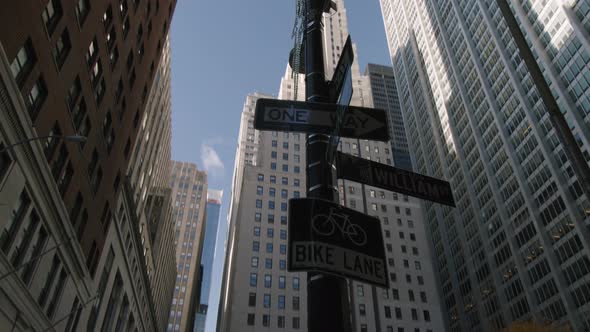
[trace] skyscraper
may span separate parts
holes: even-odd
[[[216,244],[220,213],[223,191],[209,189],[207,192],[207,198],[205,224],[205,233],[203,241],[203,247],[201,257],[202,280],[200,293],[200,299],[195,321],[195,332],[203,332],[205,328],[205,322],[208,314],[210,287],[211,289],[212,273]]]
[[[577,332],[590,330],[590,319],[587,314],[590,304],[588,276],[590,272],[589,201],[581,189],[519,52],[495,0],[423,2],[381,0],[381,7],[414,169],[420,173],[449,180],[458,206],[454,209],[427,202],[423,203],[436,259],[446,321],[451,331],[494,330],[507,326],[512,321],[529,319],[570,325]],[[525,1],[511,1],[512,8],[559,105],[585,156],[589,161],[590,121],[590,48],[587,24],[590,19],[587,1]]]
[[[145,134],[137,126],[149,114],[154,114],[150,100],[155,93],[165,94],[170,84],[164,79],[159,83],[153,78],[167,67],[167,32],[176,1],[156,4],[150,2],[118,0],[100,2],[48,0],[39,2],[9,2],[0,13],[0,93],[2,105],[0,115],[0,186],[1,272],[4,286],[0,302],[0,329],[85,331],[123,329],[146,331],[161,329],[163,320],[160,299],[171,295],[169,265],[153,263],[154,258],[166,261],[166,250],[158,245],[165,236],[165,205],[157,225],[162,234],[150,242],[141,234],[153,230],[141,224],[142,217],[150,216],[145,199],[157,190],[167,190],[156,184],[166,177],[167,162],[141,151],[130,161],[132,149],[140,148]],[[169,127],[164,119],[153,133],[168,133],[151,139],[160,146],[160,155],[169,156]],[[156,104],[160,113],[170,114],[164,99]],[[72,143],[70,135],[80,135],[87,139],[82,143]],[[129,179],[133,168],[142,170],[135,179]]]
[[[176,258],[177,268],[176,281],[169,314],[167,331],[178,331],[187,332],[193,330],[200,297],[200,287],[202,280],[201,255],[205,226],[205,214],[207,198],[207,177],[206,173],[198,170],[195,164],[183,162],[174,161],[170,183],[172,191],[174,234],[174,243],[176,247]]]
[[[385,110],[388,114],[389,131],[392,136],[391,141],[393,164],[397,167],[408,170],[412,170],[411,158],[408,150],[408,146],[399,99],[395,83],[392,67],[368,63],[364,75],[368,79],[370,92],[368,96],[373,107]]]
[[[230,206],[226,263],[222,288],[218,326],[218,331],[307,330],[306,302],[306,273],[290,273],[286,272],[288,198],[305,197],[305,152],[306,134],[300,133],[258,131],[253,128],[254,107],[257,99],[270,97],[260,94],[254,94],[247,97],[242,114]],[[385,289],[354,281],[349,282],[353,323],[357,331],[390,331],[402,329],[428,331],[440,330],[443,322],[421,210],[417,200],[350,181],[339,181],[340,204],[379,218],[382,222],[391,288]],[[338,12],[324,15],[324,33],[326,68],[327,77],[331,76],[347,36],[346,10],[342,1],[338,1]],[[344,152],[392,165],[394,159],[389,143],[352,139],[340,139],[339,148]],[[361,76],[356,60],[352,66],[353,95],[351,105],[371,107],[373,98],[368,78]],[[304,99],[303,77],[299,76],[297,96],[291,70],[287,68],[279,89],[279,99]]]

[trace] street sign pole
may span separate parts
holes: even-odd
[[[352,332],[350,301],[346,279],[320,273],[308,272],[307,281],[308,330],[311,332],[332,331]],[[306,102],[328,102],[328,92],[324,69],[322,16],[327,0],[305,0],[306,18],[305,44]],[[306,169],[307,181],[306,185],[308,197],[319,198],[338,203],[338,190],[336,172],[336,166],[333,160],[326,158],[326,154],[330,143],[330,136],[323,134],[308,134],[306,146]]]

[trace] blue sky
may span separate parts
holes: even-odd
[[[201,169],[208,172],[209,189],[222,189],[224,193],[214,271],[212,292],[218,290],[221,277],[222,250],[226,232],[227,213],[241,111],[247,94],[254,92],[277,94],[281,78],[285,72],[289,52],[293,45],[291,34],[295,17],[295,0],[253,0],[211,1],[180,0],[177,4],[171,27],[172,77],[172,156],[174,160],[193,162]],[[357,44],[361,72],[369,62],[390,65],[383,23],[378,0],[345,0],[349,29],[353,42]],[[216,315],[218,294],[214,294],[210,300],[210,312]],[[208,321],[208,332],[211,327]]]

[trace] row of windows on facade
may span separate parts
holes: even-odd
[[[281,167],[282,172],[289,172],[289,165],[287,164],[282,164]],[[300,166],[294,166],[293,168],[293,172],[296,174],[300,174],[301,170]],[[270,166],[271,170],[277,170],[277,163],[275,162],[271,162]]]
[[[294,151],[296,151],[296,152],[300,151],[300,144],[296,143],[294,143],[293,146]],[[271,141],[271,145],[273,148],[277,148],[278,146],[278,142],[277,140],[273,140]],[[289,143],[290,142],[286,141],[282,143],[282,148],[285,149],[289,149]],[[276,151],[272,151],[275,153],[274,157],[276,158]],[[285,160],[287,160],[286,158]]]
[[[265,327],[271,327],[271,316],[267,314],[263,314],[261,324]],[[286,328],[285,321],[285,316],[277,316],[277,328]],[[254,326],[256,321],[255,314],[249,313],[247,316],[247,325]],[[294,329],[300,329],[300,317],[292,317],[292,323],[291,327]]]
[[[402,307],[394,307],[395,317],[396,319],[401,320],[403,319],[402,311]],[[389,319],[393,318],[392,313],[391,307],[386,305],[384,308],[384,316]],[[419,320],[418,315],[418,309],[414,308],[410,308],[410,313],[412,320],[416,321]],[[362,317],[366,316],[366,304],[359,304],[359,315]],[[423,310],[423,320],[427,322],[431,322],[430,312],[427,310]]]
[[[258,241],[253,241],[252,250],[254,252],[259,252],[260,250],[260,242]],[[269,243],[271,242],[267,243],[266,244],[266,253],[273,253],[274,246],[273,243]],[[286,255],[286,250],[287,252],[286,245],[287,244],[280,244],[280,254],[282,255]]]
[[[277,182],[277,177],[274,175],[270,175],[269,177],[271,185],[272,184],[276,184]],[[281,184],[284,185],[289,185],[289,181],[288,177],[282,177],[281,180]],[[300,180],[295,178],[294,180],[293,178],[293,186],[298,187],[300,186]],[[263,182],[264,180],[264,174],[258,174],[257,179],[259,182]]]
[[[281,206],[281,211],[288,211],[288,203],[286,202],[281,202],[280,208]],[[268,209],[273,210],[275,209],[275,201],[271,200],[269,200],[268,203]],[[263,206],[262,201],[261,199],[257,199],[256,202],[256,208],[262,208]]]
[[[9,219],[0,236],[0,247],[17,272],[22,269],[18,274],[23,282],[28,285],[35,280],[33,276],[40,265],[47,265],[47,260],[40,258],[49,241],[49,234],[45,229],[44,224],[33,205],[25,189],[13,208]],[[37,295],[37,303],[51,321],[54,317],[56,309],[60,308],[60,301],[69,276],[67,269],[61,261],[59,253],[55,253],[52,259],[42,287]],[[114,327],[130,326],[132,330],[136,322],[129,310],[129,302],[126,294],[120,291],[122,283],[118,272],[103,324],[103,328],[110,329]],[[94,327],[102,300],[106,290],[106,282],[111,272],[114,258],[114,251],[110,248],[101,276],[97,293],[99,300],[94,302],[88,322],[88,327]],[[68,318],[65,331],[76,331],[81,313],[84,306],[77,297],[75,297]],[[86,264],[92,276],[94,277],[99,258],[96,244],[94,242]],[[114,308],[121,304],[120,314],[116,320]]]
[[[259,266],[259,257],[254,255],[251,259],[251,267],[254,268],[258,268]],[[272,258],[265,258],[264,267],[269,270],[273,268],[273,262]],[[286,270],[286,260],[284,259],[279,259],[279,270],[283,271]]]
[[[276,195],[276,188],[272,187],[268,187],[268,193],[270,197],[275,197]],[[256,194],[259,196],[263,195],[264,190],[264,186],[257,186]],[[287,199],[288,197],[288,190],[286,189],[281,189],[281,198]],[[293,198],[299,198],[300,196],[300,192],[298,191],[293,191]]]
[[[299,163],[301,158],[299,154],[294,154],[293,156],[293,160],[295,163]],[[278,158],[278,154],[277,151],[271,151],[271,159],[276,159]],[[288,161],[289,159],[289,154],[287,153],[282,153],[282,160],[284,161]]]
[[[281,310],[286,308],[286,295],[277,295],[277,308]],[[248,307],[257,307],[257,294],[254,292],[250,292],[248,299]],[[300,311],[300,296],[292,296],[292,302],[291,311]],[[267,309],[272,307],[271,302],[271,294],[263,294],[263,301],[262,306]]]
[[[258,273],[252,272],[249,279],[249,285],[253,287],[257,287],[258,281]],[[264,274],[264,288],[272,288],[272,274]],[[300,281],[299,277],[292,277],[292,290],[300,290]],[[278,285],[279,289],[286,289],[286,276],[279,276],[279,283]]]
[[[89,48],[85,56],[96,101],[100,105],[106,89],[106,83],[102,75],[102,66],[98,54],[98,46],[96,36],[89,44]],[[18,52],[11,65],[11,71],[21,89],[37,59],[30,37]],[[34,121],[48,93],[46,84],[41,74],[25,98],[28,105],[31,117]],[[65,28],[52,49],[53,58],[59,70],[63,66],[72,48],[71,40],[67,28]],[[50,35],[63,15],[63,11],[59,0],[50,0],[42,14],[43,21]],[[115,66],[118,56],[118,47],[113,47],[115,43],[114,26],[107,36],[106,43],[109,49],[111,68]],[[81,90],[78,76],[68,91],[68,105],[71,111],[75,109],[75,101]],[[89,12],[90,6],[89,0],[80,0],[76,7],[76,13],[81,26]],[[123,85],[121,78],[114,94],[118,102],[122,95]],[[128,68],[133,64],[133,49],[128,56]],[[125,38],[129,29],[128,18],[123,26]],[[133,70],[130,80],[131,88],[135,80],[135,74]],[[141,24],[138,30],[138,40],[141,40],[142,29]],[[143,57],[143,42],[138,52]],[[104,15],[105,19],[110,11],[110,7]],[[144,101],[147,88],[144,86]],[[151,75],[154,67],[152,62]]]
[[[396,287],[391,289],[383,289],[383,299],[388,300],[391,298],[394,300],[400,300],[400,296],[399,291]],[[357,296],[362,299],[365,295],[365,285],[357,285]],[[410,289],[408,292],[408,301],[412,302],[416,301],[414,290]],[[426,292],[420,290],[420,299],[422,303],[428,303],[427,298]],[[418,276],[419,285],[423,285],[423,280],[421,276]],[[389,292],[391,291],[391,297]]]
[[[273,214],[268,214],[267,217],[267,221],[269,224],[273,224],[275,220],[275,215]],[[280,224],[282,225],[286,225],[287,223],[287,216],[285,215],[281,215],[280,218]],[[259,212],[255,212],[255,221],[257,222],[261,222],[262,218],[262,214]]]

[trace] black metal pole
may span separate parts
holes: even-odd
[[[518,24],[506,0],[497,0],[497,4],[503,16],[519,50],[521,56],[531,75],[532,81],[539,92],[541,98],[548,112],[550,121],[555,129],[556,134],[572,167],[578,179],[580,185],[588,200],[590,200],[590,169],[563,115],[559,109],[558,105],[540,68],[534,57]]]
[[[308,330],[312,332],[337,331],[352,332],[350,303],[346,279],[321,273],[309,272],[307,276],[307,292]],[[327,85],[325,79],[323,49],[323,35],[322,14],[327,0],[306,0],[305,5],[306,14],[305,47],[306,100],[310,102],[328,102]],[[330,142],[330,136],[319,134],[311,134],[307,135],[306,152],[307,197],[316,198],[338,202],[338,189],[336,173],[336,165],[326,155]]]

